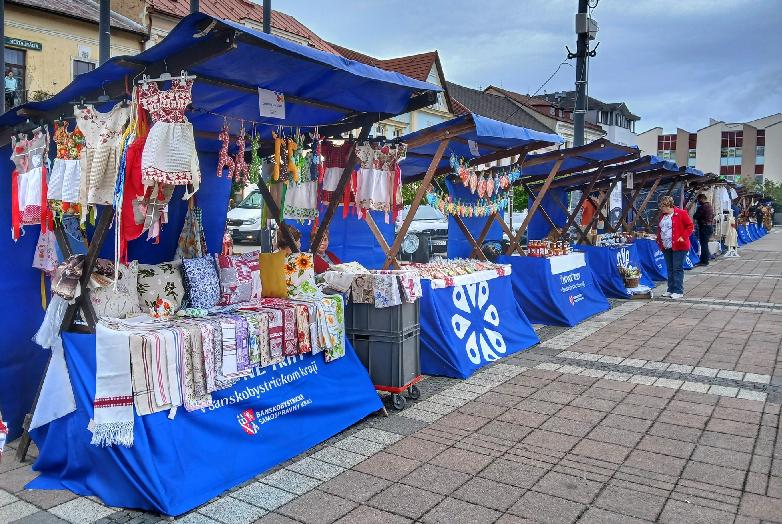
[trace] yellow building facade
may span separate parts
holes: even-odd
[[[15,105],[31,100],[46,98],[64,88],[77,76],[98,67],[99,49],[97,16],[94,21],[88,19],[91,11],[80,12],[78,18],[54,11],[59,8],[42,9],[5,0],[5,60],[4,75],[9,68],[14,71],[19,83]],[[144,48],[145,34],[142,26],[112,12],[111,56],[137,54]]]

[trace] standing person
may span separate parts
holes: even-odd
[[[6,108],[7,110],[13,107],[15,103],[16,92],[18,88],[18,80],[15,78],[13,70],[7,69],[5,80],[5,94]]]
[[[708,266],[710,261],[709,240],[714,232],[714,212],[712,206],[708,201],[706,195],[701,193],[697,196],[698,207],[693,216],[694,221],[698,224],[698,237],[700,244],[700,261],[698,265],[704,266]]]
[[[669,196],[664,196],[657,202],[660,213],[660,218],[657,236],[657,244],[663,252],[668,274],[668,290],[662,295],[676,299],[682,298],[684,291],[684,278],[683,261],[690,248],[690,236],[694,229],[694,225],[687,211],[675,207],[673,198]]]

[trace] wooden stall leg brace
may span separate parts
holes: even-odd
[[[19,462],[23,462],[26,458],[31,442],[29,431],[30,425],[39,400],[44,378],[42,377],[32,404],[30,412],[25,415],[22,425],[22,431],[16,452],[16,457]],[[111,213],[103,212],[97,226],[90,249],[97,253],[100,249],[100,245],[93,249],[96,237],[99,245],[105,237],[105,233],[113,218],[113,209]],[[85,291],[84,274],[80,283],[82,287],[81,296],[87,296],[86,302],[81,301],[81,307],[84,313],[84,317],[88,324],[87,328],[94,332],[96,315]],[[73,254],[71,247],[64,232],[61,222],[56,222],[54,232],[57,243],[65,259]],[[76,312],[79,307],[79,301],[66,309],[66,319],[69,311],[72,312],[68,326],[64,321],[60,329],[66,332],[70,328]],[[99,236],[99,228],[107,220],[109,225],[104,225],[103,237]],[[85,258],[83,269],[87,270],[87,258]],[[47,370],[51,359],[51,353],[46,368]],[[80,331],[84,331],[85,327],[80,327]],[[93,267],[97,256],[92,261]],[[91,271],[85,274],[90,275]],[[104,219],[106,215],[109,219]],[[89,283],[89,278],[85,281]]]
[[[592,192],[596,183],[603,171],[602,165],[592,176],[586,190],[582,192],[579,201],[572,211],[568,212],[568,219],[561,231],[561,236],[565,236],[569,230],[571,226],[575,227],[579,235],[579,242],[582,238],[588,244],[588,236],[586,232],[576,221],[580,210]]]
[[[661,180],[662,176],[661,174],[655,181],[649,190],[647,194],[629,225],[629,230],[633,231],[637,222],[641,218],[646,224],[648,229],[649,226],[648,223],[643,216],[644,213]]]
[[[543,215],[544,219],[548,222],[555,237],[554,240],[556,240],[559,238],[560,234],[559,228],[545,209],[544,207],[539,207],[538,211]],[[535,193],[529,185],[523,182],[522,183],[522,187],[524,187],[530,197],[536,197]],[[563,208],[567,214],[567,209],[557,198],[555,201],[559,206],[562,210]]]
[[[610,225],[608,220],[604,215],[602,210],[611,193],[615,187],[619,180],[615,180],[611,185],[609,189],[602,194],[599,201],[594,205],[596,205],[596,209],[595,213],[585,231],[588,237],[589,232],[596,226],[598,220],[602,218],[604,222],[607,226]]]
[[[550,186],[565,158],[564,156],[560,156],[553,166],[542,187],[529,210],[516,235],[511,237],[510,245],[506,251],[506,255],[510,255],[520,247],[520,242],[524,235],[532,218],[538,209]]]
[[[440,142],[423,179],[420,184],[409,209],[390,249],[386,253],[386,259],[382,269],[387,269],[393,264],[398,264],[396,261],[396,256],[418,208],[419,207],[429,188],[437,168],[448,145],[451,140],[446,138]]]

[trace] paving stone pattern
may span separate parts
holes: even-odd
[[[707,268],[687,272],[685,300],[617,301],[610,310],[571,329],[537,327],[543,343],[530,350],[495,363],[465,381],[430,376],[421,383],[422,396],[403,411],[371,417],[287,463],[223,495],[175,521],[194,524],[274,523],[539,522],[633,523],[637,522],[757,524],[782,521],[782,435],[779,424],[782,383],[782,234],[774,233],[740,250],[741,258],[716,260]],[[158,515],[106,507],[98,500],[65,492],[23,491],[24,484],[35,476],[27,464],[15,463],[10,454],[0,468],[0,522],[145,523],[165,521]]]

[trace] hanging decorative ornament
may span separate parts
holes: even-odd
[[[495,184],[495,180],[494,177],[490,176],[487,180],[486,185],[486,193],[487,197],[491,198],[494,193]]]
[[[476,173],[475,172],[471,172],[469,176],[469,185],[471,193],[475,194],[478,184],[478,178]]]
[[[478,182],[477,191],[479,198],[485,198],[487,193],[487,180],[484,176],[480,176]]]

